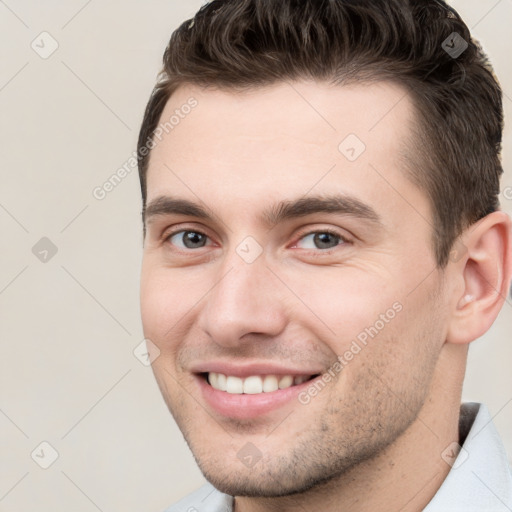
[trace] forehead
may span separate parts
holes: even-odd
[[[243,92],[182,86],[171,96],[160,118],[160,134],[151,155],[147,181],[148,203],[153,198],[168,194],[203,200],[208,206],[228,208],[226,196],[244,202],[246,207],[255,206],[266,200],[294,198],[305,195],[314,189],[316,194],[339,192],[359,197],[378,208],[403,209],[404,203],[397,200],[398,196],[406,197],[406,203],[416,200],[427,216],[428,207],[425,196],[407,179],[401,157],[403,148],[408,146],[414,114],[411,100],[405,90],[394,84],[384,82],[344,86],[302,81],[278,84]]]

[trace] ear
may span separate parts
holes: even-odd
[[[512,223],[510,217],[501,210],[490,214],[471,226],[461,236],[457,251],[464,256],[456,261],[452,260],[449,264],[457,282],[452,303],[453,310],[448,328],[447,343],[467,344],[484,334],[490,327],[498,315],[509,293],[512,273]]]

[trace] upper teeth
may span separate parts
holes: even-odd
[[[211,386],[215,389],[227,392],[233,394],[256,394],[264,392],[272,392],[281,389],[285,389],[302,383],[309,379],[309,376],[295,376],[290,375],[278,376],[274,375],[258,376],[250,376],[244,379],[233,376],[227,376],[221,373],[208,372],[208,380]]]

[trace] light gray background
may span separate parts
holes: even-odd
[[[92,190],[103,183],[132,156],[144,107],[160,67],[161,56],[172,31],[200,7],[200,0],[164,1],[78,0],[68,1],[0,0],[0,144],[1,164],[0,209],[1,254],[0,279],[0,511],[140,512],[158,512],[202,483],[201,476],[162,399],[151,371],[132,354],[143,338],[139,314],[138,289],[142,247],[138,177],[135,169],[101,201],[93,198]],[[512,455],[512,347],[511,343],[512,305],[510,298],[489,334],[472,345],[463,399],[486,402],[509,451]],[[452,1],[488,51],[504,89],[506,116],[512,120],[512,40],[510,32],[512,0],[462,0]],[[31,250],[42,237],[48,237],[59,251],[42,263]],[[506,131],[504,158],[507,173],[502,186],[512,186],[512,125]],[[51,42],[42,32],[47,31],[60,46],[45,60],[31,48],[32,40],[40,52],[49,50]],[[48,442],[60,455],[47,470],[36,464],[50,461],[51,451],[42,441]],[[503,200],[503,208],[511,213],[512,200]]]

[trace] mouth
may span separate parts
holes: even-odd
[[[226,373],[208,371],[194,374],[199,388],[206,407],[220,419],[246,421],[261,420],[266,419],[273,422],[276,418],[275,414],[283,415],[283,409],[288,409],[300,406],[299,395],[303,391],[320,377],[322,373],[302,374],[279,374],[267,373],[261,374],[256,371],[243,372],[246,374],[231,375]]]
[[[235,395],[243,395],[241,394],[251,395],[271,393],[297,386],[314,379],[321,374],[303,375],[277,375],[273,374],[261,375],[253,375],[242,378],[237,376],[214,372],[201,373],[202,377],[213,389]]]

